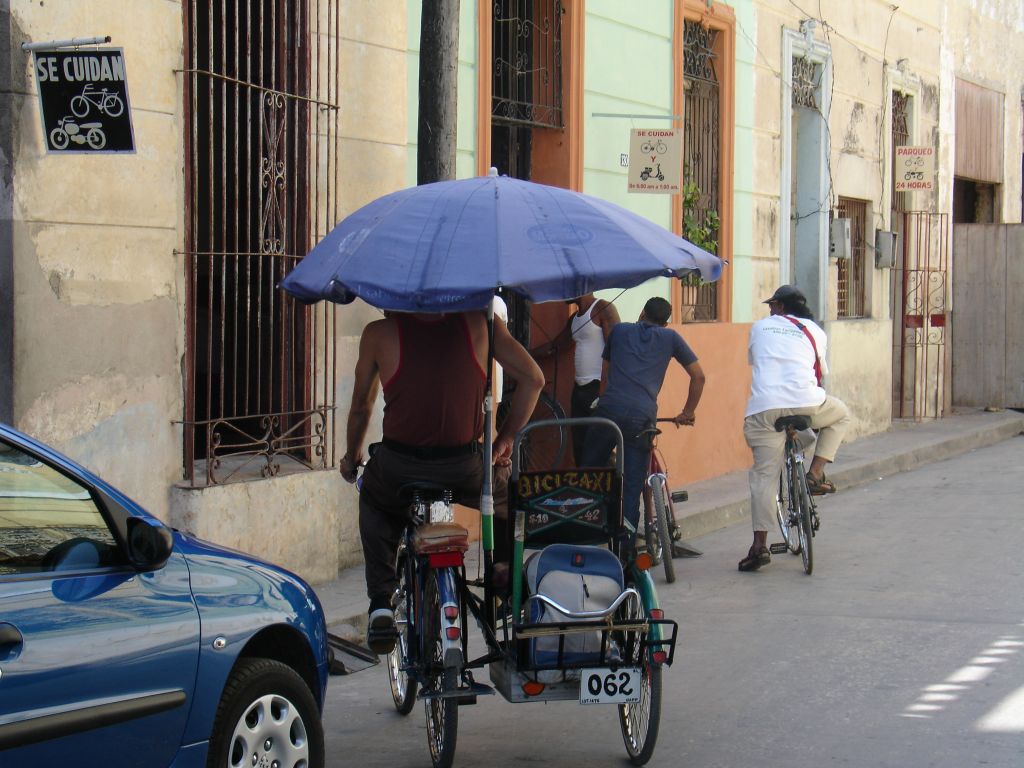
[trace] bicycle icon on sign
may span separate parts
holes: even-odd
[[[118,117],[124,110],[124,103],[118,94],[110,91],[106,88],[98,89],[92,84],[87,84],[80,95],[73,97],[70,103],[70,108],[74,115],[80,118],[86,117],[89,113],[91,108],[95,107],[100,113],[112,117]]]
[[[660,139],[655,143],[646,140],[641,146],[641,151],[646,154],[664,154],[667,150],[667,145]]]

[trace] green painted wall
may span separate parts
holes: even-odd
[[[594,113],[672,116],[672,53],[673,3],[662,0],[635,0],[626,4],[615,0],[588,0],[585,34],[584,93],[584,156],[583,191],[622,206],[671,229],[671,200],[668,195],[627,193],[628,169],[620,164],[620,155],[629,154],[629,133],[632,128],[662,128],[672,126],[669,119],[647,119],[612,117],[595,117]],[[646,299],[656,295],[669,298],[670,285],[667,279],[656,279],[628,291],[606,291],[599,294],[605,299],[614,301],[623,320],[636,320]]]
[[[456,178],[466,178],[476,175],[477,60],[478,56],[477,23],[477,3],[473,0],[462,0],[460,8],[458,100]],[[406,180],[409,186],[416,185],[417,173],[419,74],[419,60],[421,13],[421,2],[417,0],[407,0],[408,18],[408,115],[407,169]]]

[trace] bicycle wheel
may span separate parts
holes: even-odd
[[[791,494],[788,489],[787,473],[783,472],[780,476],[779,483],[779,488],[776,498],[776,510],[778,524],[785,543],[791,554],[799,554],[801,550],[799,531],[799,525],[796,521],[796,516],[790,503]]]
[[[424,621],[423,646],[427,656],[428,686],[436,692],[454,691],[458,685],[458,669],[444,667],[443,646],[441,635],[441,606],[436,571],[431,570],[427,576],[423,599],[423,613]],[[450,768],[454,758],[457,738],[458,716],[458,703],[456,698],[427,698],[425,702],[427,737],[434,768]]]
[[[409,714],[415,704],[417,683],[407,672],[409,667],[410,619],[409,611],[411,592],[408,569],[410,564],[402,547],[398,556],[399,587],[396,591],[395,609],[398,637],[395,647],[387,658],[387,668],[393,700],[397,711],[403,715]]]
[[[668,517],[669,513],[667,491],[664,475],[652,475],[650,487],[658,536],[661,543],[662,564],[663,564],[667,583],[673,583],[676,578],[672,553],[672,540]]]
[[[636,703],[618,705],[619,720],[624,742],[630,761],[637,766],[645,765],[653,755],[659,731],[662,694],[662,668],[651,663],[650,652],[642,648],[638,638],[632,645],[632,652],[626,663],[634,666],[638,666],[642,669],[640,700]]]
[[[70,107],[73,114],[80,118],[85,118],[90,109],[90,103],[81,95],[76,95],[70,102]]]
[[[520,466],[523,471],[555,469],[560,468],[568,443],[569,427],[565,425],[553,425],[532,430],[520,443]],[[546,392],[542,392],[535,408],[531,421],[552,420],[564,422],[567,416],[559,403]]]
[[[813,537],[810,496],[806,484],[806,479],[800,465],[794,464],[791,468],[792,485],[794,498],[794,508],[797,512],[797,521],[803,566],[806,574],[811,576],[813,569],[813,560],[812,541]]]

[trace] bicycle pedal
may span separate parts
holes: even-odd
[[[680,490],[672,491],[670,495],[672,503],[679,503],[688,501],[688,491],[684,489]]]
[[[786,552],[788,548],[784,542],[779,542],[777,543],[773,543],[769,546],[769,550],[771,554],[782,554]]]

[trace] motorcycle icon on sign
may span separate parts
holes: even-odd
[[[87,144],[92,150],[100,150],[106,145],[106,137],[102,130],[102,123],[98,122],[82,123],[80,124],[70,115],[61,119],[58,124],[50,133],[49,138],[52,146],[59,151],[67,148],[71,142],[78,144]]]
[[[660,164],[656,164],[656,171],[646,165],[640,175],[641,181],[648,181],[652,176],[659,181],[664,181],[665,177],[660,167]]]
[[[85,86],[82,93],[72,98],[70,107],[75,116],[82,118],[86,117],[93,106],[101,113],[113,117],[119,116],[124,111],[124,103],[118,94],[109,91],[105,88],[99,90],[91,83]]]

